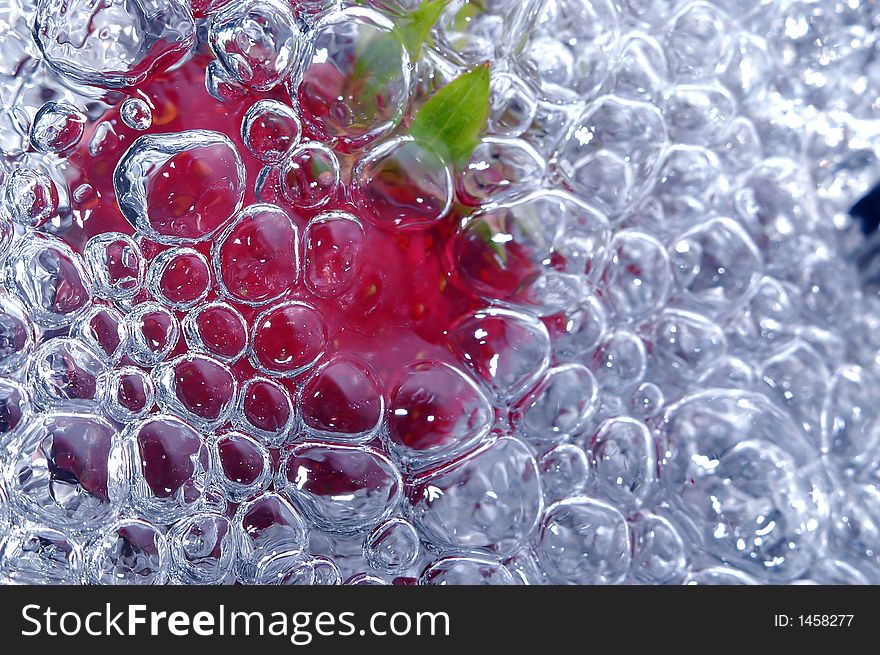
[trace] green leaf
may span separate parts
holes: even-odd
[[[448,4],[450,0],[426,0],[416,9],[401,17],[396,21],[398,29],[412,62],[416,61],[419,57],[423,46],[430,38],[431,30]]]
[[[489,106],[489,62],[485,63],[463,74],[436,92],[422,107],[413,121],[410,134],[419,143],[458,164],[464,163],[478,143],[487,118]]]

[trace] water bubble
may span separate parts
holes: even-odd
[[[419,144],[410,137],[403,137],[387,141],[365,154],[357,163],[352,173],[352,192],[354,200],[365,212],[366,217],[380,227],[395,229],[425,228],[441,220],[450,210],[453,198],[453,181],[449,165],[441,156]]]
[[[213,301],[196,307],[187,313],[181,325],[189,348],[196,351],[203,351],[215,358],[227,362],[234,362],[243,356],[248,345],[248,328],[247,323],[239,311],[227,303],[220,301]]]
[[[65,102],[46,102],[37,112],[33,120],[30,132],[30,144],[37,150],[45,153],[64,154],[74,148],[82,138],[87,118],[75,107]]]
[[[175,315],[158,303],[152,302],[144,302],[135,306],[126,316],[127,331],[130,336],[128,354],[137,364],[144,366],[154,366],[165,359],[172,351],[177,344],[180,332],[179,323]]]
[[[152,111],[149,104],[142,99],[133,97],[125,100],[120,108],[120,116],[123,122],[130,128],[141,131],[149,129],[152,125],[153,120]]]
[[[530,537],[535,528],[542,509],[539,475],[534,457],[522,443],[513,438],[502,438],[483,447],[467,457],[415,478],[407,489],[414,523],[423,539],[439,547],[490,551],[505,554],[512,553]]]
[[[685,547],[682,537],[670,521],[663,517],[653,514],[640,515],[632,524],[633,556],[631,573],[638,581],[648,584],[668,584],[680,582],[685,576],[688,563],[685,553]]]
[[[515,137],[522,135],[532,125],[537,109],[537,104],[532,90],[522,78],[514,74],[505,72],[500,72],[491,76],[490,83],[490,108],[487,122],[489,132],[500,136]]]
[[[375,526],[371,532],[365,538],[363,546],[363,556],[372,568],[382,573],[391,575],[401,573],[412,567],[417,561],[421,550],[421,546],[418,535],[414,527],[404,519],[398,518],[392,518]]]
[[[340,185],[340,164],[334,152],[318,142],[305,142],[295,149],[281,166],[280,188],[285,199],[296,206],[306,208],[318,207],[328,202]]]
[[[488,309],[462,319],[448,331],[450,344],[461,359],[461,363],[470,369],[477,379],[482,382],[493,395],[502,400],[513,400],[521,396],[545,371],[549,363],[550,345],[549,335],[544,324],[527,315],[500,309]]]
[[[538,464],[541,475],[541,483],[545,499],[553,502],[574,495],[579,495],[586,487],[590,478],[589,457],[583,449],[573,444],[561,444],[547,451],[541,458]]]
[[[182,310],[191,308],[206,298],[211,288],[210,267],[206,258],[199,252],[190,248],[172,248],[161,253],[150,263],[145,284],[161,302],[170,308]]]
[[[81,583],[83,574],[83,555],[82,546],[63,532],[56,530],[31,524],[26,524],[10,531],[0,543],[0,579],[15,584],[42,585],[72,585]]]
[[[161,585],[167,581],[171,562],[166,536],[150,523],[140,519],[124,519],[108,528],[87,547],[86,571],[89,583],[107,585]]]
[[[288,5],[277,0],[249,0],[241,3],[231,3],[213,17],[209,34],[210,45],[218,60],[236,81],[256,91],[266,91],[283,82],[290,74],[297,61],[300,33]]]
[[[422,573],[419,578],[419,585],[510,585],[515,584],[513,577],[509,571],[498,561],[483,557],[450,556],[441,558],[430,564]]]
[[[263,305],[286,295],[298,280],[300,255],[299,230],[289,216],[281,209],[272,205],[257,204],[246,208],[237,214],[215,244],[213,257],[215,273],[222,284],[221,289],[230,299],[249,305]]]
[[[244,190],[245,169],[234,144],[223,134],[204,130],[191,130],[185,132],[139,136],[120,159],[113,174],[113,183],[119,207],[126,218],[142,234],[160,243],[173,244],[207,240],[224,227],[241,206]]]
[[[303,122],[324,141],[337,144],[344,149],[361,147],[392,129],[401,119],[407,102],[410,83],[410,60],[398,31],[387,18],[375,11],[358,7],[352,7],[327,15],[316,24],[291,88],[300,109]]]
[[[39,234],[34,234],[19,241],[10,255],[6,270],[6,287],[22,301],[34,321],[46,328],[56,328],[70,325],[91,299],[92,283],[84,268],[81,258],[63,241]]]
[[[265,163],[276,164],[281,162],[298,144],[301,134],[300,122],[296,112],[282,103],[272,100],[260,100],[250,107],[242,120],[241,133],[244,144],[255,157]]]
[[[596,490],[601,497],[608,499],[620,508],[632,508],[638,506],[650,497],[656,486],[658,471],[658,448],[650,431],[644,423],[629,417],[620,417],[605,420],[590,441],[589,446]]]
[[[388,446],[406,468],[422,468],[462,453],[476,446],[487,434],[491,426],[492,408],[488,400],[475,383],[456,368],[437,362],[424,361],[404,370],[391,395],[388,420]]]
[[[317,310],[308,305],[295,301],[291,301],[274,306],[261,314],[254,321],[250,362],[256,369],[267,374],[274,374],[283,377],[293,377],[313,366],[325,350],[327,343],[326,325],[323,317]]]
[[[346,212],[326,212],[310,220],[305,233],[305,257],[306,261],[305,282],[309,289],[318,296],[326,298],[334,298],[340,296],[354,284],[360,272],[365,246],[366,236],[363,226],[354,216]]]
[[[0,294],[0,373],[7,375],[24,369],[35,343],[35,335],[34,326],[27,312],[18,300],[6,294]]]
[[[607,96],[588,107],[568,133],[565,142],[555,156],[555,167],[568,185],[612,216],[618,216],[647,192],[667,137],[665,124],[660,110],[652,104]]]
[[[375,436],[384,415],[384,401],[380,384],[375,374],[368,365],[350,357],[336,356],[317,369],[303,385],[297,402],[303,425],[311,435],[328,440],[355,443],[369,441]]]
[[[375,525],[389,516],[395,509],[400,500],[402,492],[402,479],[390,461],[376,451],[368,448],[312,443],[304,443],[295,446],[287,453],[280,474],[286,493],[301,510],[309,522],[319,529],[332,534],[349,534],[356,533]]]
[[[258,567],[265,569],[267,563],[277,556],[298,554],[306,544],[307,532],[303,517],[283,496],[269,492],[265,492],[238,506],[233,522],[241,557],[237,563],[239,578],[248,581],[254,581],[258,573]],[[265,575],[260,575],[260,579],[265,579]]]
[[[105,410],[110,417],[119,422],[126,424],[145,415],[152,410],[155,403],[155,388],[151,377],[138,367],[129,366],[112,369],[105,378],[103,393]]]
[[[228,72],[220,62],[215,60],[209,63],[205,72],[205,85],[207,92],[219,102],[223,102],[240,99],[247,93],[247,90],[237,82],[233,75]]]
[[[631,564],[631,548],[629,531],[623,516],[611,506],[599,501],[585,497],[573,497],[556,503],[548,508],[541,523],[540,535],[536,548],[537,556],[550,580],[558,584],[618,584],[625,579]]]
[[[497,137],[486,137],[474,149],[458,176],[456,189],[460,201],[471,206],[479,206],[490,200],[497,200],[517,192],[527,180],[531,183],[543,176],[546,170],[546,162],[529,144],[522,140]]]
[[[608,223],[602,215],[567,193],[556,191],[537,191],[513,200],[490,204],[484,210],[471,214],[449,246],[450,267],[455,274],[453,280],[462,284],[468,291],[495,301],[523,303],[550,314],[568,307],[581,300],[592,287],[604,265],[609,237]],[[567,293],[546,296],[544,290],[561,286]]]
[[[14,448],[17,455],[9,459],[5,467],[5,473],[13,504],[23,514],[49,527],[79,531],[92,531],[100,528],[120,511],[125,497],[124,478],[118,451],[119,443],[116,430],[104,419],[91,414],[47,413],[35,418],[16,440]]]
[[[143,286],[146,269],[146,262],[136,241],[124,233],[107,232],[93,237],[87,243],[84,250],[84,258],[94,281],[96,295],[112,300],[121,300],[134,297]]]
[[[253,377],[243,383],[232,422],[241,430],[259,437],[266,444],[277,447],[284,441],[294,422],[294,408],[290,397],[284,387],[269,378]]]
[[[174,417],[160,414],[154,414],[136,423],[130,424],[123,436],[130,476],[130,495],[132,507],[145,517],[163,523],[169,523],[196,512],[210,475],[210,463],[209,452],[198,432],[184,422]]]
[[[182,581],[197,584],[220,584],[231,574],[237,552],[236,544],[230,520],[223,515],[205,512],[193,515],[177,523],[168,534],[168,539],[174,571]]]
[[[28,393],[20,384],[8,379],[0,379],[0,447],[6,447],[24,426],[31,423],[32,408]],[[0,518],[2,518],[3,511],[2,506],[6,504],[4,502],[0,504]]]
[[[160,364],[153,371],[157,391],[156,399],[161,411],[173,414],[204,430],[214,429],[226,423],[232,411],[238,388],[237,380],[231,371],[220,362],[208,356],[197,354],[186,354]]]
[[[566,441],[579,433],[597,408],[598,402],[598,386],[591,372],[586,367],[576,364],[565,364],[550,369],[539,384],[522,400],[517,404],[512,418],[516,426],[517,432],[535,444],[550,444]]]
[[[90,410],[100,401],[100,380],[106,369],[103,361],[94,351],[74,339],[58,337],[44,342],[35,352],[28,368],[28,385],[35,403],[42,408],[59,408],[64,407],[74,410]]]
[[[96,7],[86,0],[40,0],[37,5],[34,33],[36,41],[47,61],[53,68],[76,82],[102,87],[119,88],[137,85],[153,73],[170,67],[186,55],[195,42],[195,28],[187,5],[179,0],[159,3],[155,0],[109,0]],[[120,33],[125,33],[126,39],[117,38]]]
[[[692,80],[707,77],[722,71],[730,54],[730,36],[729,21],[724,13],[710,4],[700,2],[687,4],[674,19],[667,33],[665,44],[671,68],[677,79]]]
[[[231,502],[240,502],[265,490],[271,482],[272,468],[269,451],[253,437],[237,432],[225,432],[216,436],[212,443],[214,462],[214,476],[217,484]]]
[[[55,213],[58,207],[58,193],[54,182],[42,172],[26,168],[18,168],[11,172],[6,179],[4,189],[4,198],[5,206],[15,223],[28,227],[37,228],[47,222]]]

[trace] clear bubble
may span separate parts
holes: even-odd
[[[426,228],[443,219],[451,208],[454,190],[450,166],[440,155],[419,144],[410,137],[401,138],[387,141],[366,153],[356,164],[352,174],[352,192],[355,203],[364,210],[366,217],[378,226],[388,229]]]
[[[414,527],[403,518],[392,518],[375,526],[371,532],[365,538],[363,546],[363,555],[371,568],[382,573],[391,575],[402,573],[416,564],[421,551],[421,546],[418,535]]]
[[[110,417],[121,423],[126,424],[144,416],[151,411],[155,404],[155,388],[151,377],[140,368],[132,366],[125,366],[111,370],[104,379],[103,386],[104,409]]]
[[[268,375],[277,375],[283,377],[294,377],[315,365],[327,346],[327,336],[325,320],[319,311],[308,305],[294,300],[274,306],[261,314],[253,322],[252,343],[250,361],[256,369]]]
[[[540,179],[546,173],[546,162],[527,142],[517,139],[498,137],[486,137],[474,149],[468,161],[460,170],[456,183],[458,199],[467,205],[478,206],[492,200],[498,200],[519,191],[524,184]]]
[[[90,301],[92,292],[92,282],[85,270],[80,256],[71,250],[67,244],[58,239],[40,234],[34,234],[21,239],[10,254],[6,269],[6,288],[21,300],[33,321],[48,329],[63,327],[71,324]]]
[[[299,118],[295,111],[286,105],[274,100],[260,100],[250,107],[243,118],[241,128],[242,140],[252,155],[264,163],[275,164],[280,163],[298,144],[301,134],[301,127]]]
[[[248,325],[241,313],[230,304],[220,301],[216,301],[198,306],[186,313],[182,325],[187,344],[191,350],[204,352],[221,361],[232,363],[244,355],[248,345]]]
[[[124,354],[126,349],[128,336],[127,329],[122,313],[112,307],[93,304],[83,312],[70,328],[70,336],[79,340],[101,357],[106,357],[106,361],[112,363],[119,361]]]
[[[682,537],[671,522],[664,517],[653,514],[638,515],[631,525],[633,544],[633,558],[631,571],[634,578],[640,582],[648,584],[674,584],[680,582],[686,575],[688,563],[685,546]]]
[[[539,321],[528,315],[501,309],[488,309],[463,318],[448,331],[451,346],[461,359],[461,363],[499,400],[513,400],[521,396],[545,371],[549,363],[550,341],[546,327]]]
[[[15,223],[28,227],[37,228],[47,222],[56,213],[58,206],[58,193],[54,182],[45,173],[27,168],[18,168],[11,172],[6,179],[4,186],[4,205]]]
[[[178,522],[168,534],[169,547],[174,571],[181,581],[193,584],[216,584],[224,582],[232,572],[237,552],[237,547],[230,520],[224,515],[205,512],[197,514]]]
[[[321,143],[311,141],[300,144],[281,165],[280,182],[281,192],[285,199],[297,207],[309,208],[321,206],[331,199],[340,185],[340,164],[334,152]]]
[[[118,204],[124,216],[144,236],[163,244],[189,243],[209,239],[226,225],[241,206],[244,193],[245,170],[234,144],[221,133],[204,130],[191,130],[178,133],[144,135],[136,139],[119,161],[113,174],[113,182]],[[172,200],[180,196],[190,199],[190,204]]]
[[[79,83],[112,88],[128,87],[140,83],[153,73],[169,68],[187,54],[195,41],[195,28],[187,5],[179,0],[160,3],[156,0],[108,0],[97,7],[86,0],[40,0],[37,5],[34,33],[37,44],[50,65],[65,76]],[[119,39],[118,33],[125,33],[126,39]]]
[[[206,298],[212,286],[210,265],[204,255],[191,248],[172,248],[162,252],[150,262],[145,284],[160,302],[170,308],[181,310],[190,309]]]
[[[379,380],[369,365],[351,357],[342,355],[333,357],[312,374],[304,383],[297,403],[304,429],[315,437],[330,441],[338,441],[348,443],[366,443],[376,436],[385,413],[384,400]]]
[[[589,456],[582,448],[574,444],[561,444],[544,453],[538,462],[539,470],[541,474],[541,484],[544,495],[546,501],[554,502],[573,495],[580,495],[586,488],[591,476]]]
[[[27,311],[18,300],[6,294],[0,294],[0,373],[6,375],[11,374],[24,370],[27,361],[34,348],[35,340],[35,333],[34,326]]]
[[[589,448],[596,494],[607,499],[620,509],[631,509],[637,507],[650,498],[656,487],[658,472],[658,449],[650,430],[644,423],[629,417],[618,417],[604,421],[589,442]]]
[[[126,315],[127,330],[130,337],[128,353],[134,362],[142,366],[154,366],[165,359],[176,346],[179,338],[180,330],[179,322],[174,314],[160,304],[153,302],[145,302],[137,305]]]
[[[186,423],[174,417],[161,414],[154,414],[136,423],[130,424],[123,436],[125,452],[130,478],[130,502],[139,515],[161,523],[169,523],[194,513],[199,509],[201,498],[210,477],[211,467],[209,452],[199,433]]]
[[[15,437],[25,426],[30,424],[32,419],[32,407],[27,390],[18,383],[8,379],[0,379],[0,447],[7,447]],[[0,505],[0,518],[2,518],[4,501]],[[0,500],[4,500],[5,496]]]
[[[269,451],[258,440],[239,432],[223,432],[214,438],[211,444],[214,460],[214,477],[217,484],[231,502],[240,502],[265,490],[272,481],[272,465]]]
[[[548,371],[541,382],[524,398],[517,404],[512,417],[518,433],[534,444],[550,444],[566,441],[579,434],[597,408],[598,402],[598,386],[590,370],[580,364],[565,364],[553,368]]]
[[[631,564],[631,548],[629,531],[623,516],[611,506],[599,501],[582,496],[567,499],[550,506],[543,517],[536,549],[537,556],[550,580],[558,584],[618,584],[625,579]]]
[[[212,18],[209,35],[210,46],[218,60],[237,82],[254,90],[266,91],[285,81],[296,64],[300,45],[300,32],[288,5],[277,0],[248,0],[244,2],[230,3]]]
[[[67,408],[71,410],[90,410],[100,402],[100,380],[106,370],[105,364],[96,352],[77,341],[69,338],[57,337],[44,342],[35,352],[28,368],[28,385],[35,404],[45,409]]]
[[[13,584],[42,585],[70,585],[81,584],[83,573],[83,555],[82,546],[63,532],[33,524],[24,524],[10,531],[0,543],[0,579]]]
[[[388,19],[378,12],[360,7],[351,7],[328,15],[317,23],[303,55],[302,62],[291,85],[291,90],[300,110],[303,122],[324,141],[346,150],[361,147],[392,129],[401,120],[409,94],[410,78],[410,60],[398,31]]]
[[[82,138],[85,127],[86,117],[74,106],[64,102],[50,102],[44,104],[37,112],[31,125],[30,136],[31,145],[40,152],[62,155],[74,148]]]
[[[610,236],[607,222],[603,216],[573,196],[559,191],[536,191],[518,199],[492,204],[468,217],[450,245],[450,269],[454,272],[453,281],[460,284],[468,291],[498,302],[527,304],[548,314],[568,308],[580,301],[592,287],[603,268]],[[548,294],[547,289],[555,289],[555,293]]]
[[[419,584],[444,586],[449,585],[510,585],[515,584],[512,574],[498,561],[483,557],[449,556],[438,559],[425,568],[419,578]]]
[[[238,428],[261,439],[264,443],[273,447],[278,447],[284,442],[294,423],[295,417],[292,401],[286,389],[277,382],[267,378],[253,377],[242,384],[232,421]]]
[[[331,534],[352,534],[368,529],[388,517],[396,508],[402,493],[402,479],[393,464],[378,452],[366,447],[356,447],[315,443],[304,443],[295,446],[287,452],[281,468],[279,481],[284,485],[285,492],[301,510],[311,525]]]
[[[647,317],[659,308],[666,300],[672,281],[671,270],[665,248],[661,243],[649,235],[635,231],[623,230],[616,233],[610,245],[610,257],[602,282],[603,294],[612,310],[617,314],[619,322],[640,320]]]
[[[414,524],[423,539],[438,547],[478,550],[508,554],[513,552],[533,534],[543,506],[537,464],[529,449],[516,439],[502,438],[484,447],[465,458],[415,478],[407,490]]]
[[[146,270],[146,262],[136,241],[128,235],[122,233],[108,232],[92,237],[87,243],[84,250],[84,258],[94,281],[96,295],[116,301],[134,297],[143,286]]]
[[[265,571],[273,558],[285,556],[298,555],[306,543],[307,531],[303,516],[283,496],[269,492],[265,492],[240,505],[235,514],[233,524],[241,558],[236,562],[238,579],[248,582],[265,579]]]
[[[186,354],[160,364],[152,371],[156,386],[156,401],[162,411],[175,415],[204,430],[214,429],[226,423],[230,417],[238,390],[237,379],[224,364],[208,356],[197,354]]]
[[[366,234],[362,225],[355,216],[347,212],[335,211],[321,214],[310,220],[304,235],[306,265],[305,270],[305,282],[310,291],[323,298],[334,298],[343,294],[355,283],[361,270],[366,244]]]
[[[125,100],[120,108],[120,116],[124,123],[130,128],[141,131],[149,129],[152,125],[153,119],[151,106],[141,98],[132,97]]]
[[[161,585],[167,583],[171,560],[167,539],[158,528],[146,521],[139,519],[124,519],[106,529],[103,533],[87,546],[86,567],[87,578],[91,584],[108,585]]]
[[[16,439],[13,447],[16,455],[7,461],[4,472],[13,505],[19,512],[48,527],[81,532],[97,531],[121,511],[126,492],[119,450],[119,440],[116,430],[105,420],[95,415],[52,412],[37,416]]]
[[[277,206],[257,203],[239,212],[214,245],[213,260],[215,274],[221,284],[221,291],[229,298],[237,302],[249,305],[263,305],[285,296],[296,283],[299,277],[301,250],[298,228],[288,214]]]
[[[457,369],[439,362],[424,361],[405,369],[391,394],[388,421],[388,446],[405,468],[423,468],[472,449],[488,434],[492,420],[492,407],[482,391],[465,375]]]
[[[555,156],[556,169],[568,185],[611,216],[618,216],[648,192],[667,134],[661,111],[652,104],[607,96],[589,106],[570,130],[564,143]]]

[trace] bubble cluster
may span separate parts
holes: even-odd
[[[0,50],[0,582],[70,584],[759,584],[880,582],[876,528],[880,499],[880,300],[876,296],[876,254],[848,210],[880,178],[879,15],[871,3],[588,0],[449,2],[420,55],[394,22],[417,5],[410,2],[108,0],[104,2],[37,0],[35,10],[11,0],[8,34]],[[461,162],[408,132],[415,115],[437,88],[488,59],[491,79],[484,134]]]

